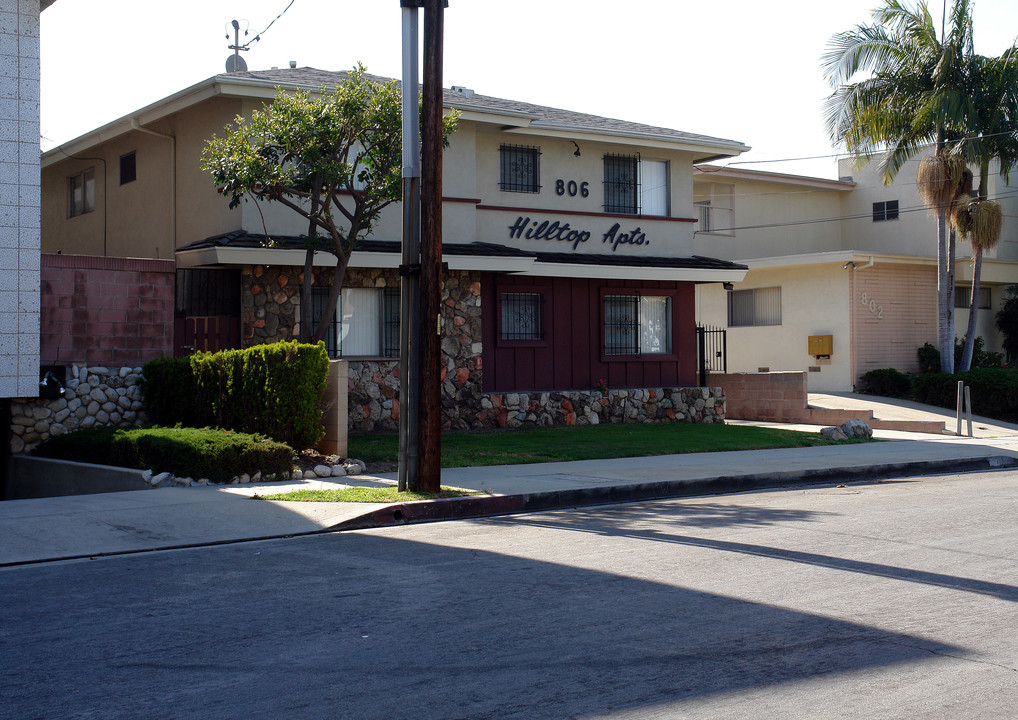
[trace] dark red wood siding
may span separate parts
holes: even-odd
[[[490,273],[482,275],[482,294],[483,388],[488,392],[576,390],[589,390],[602,378],[610,388],[633,388],[675,386],[692,386],[696,384],[695,312],[694,284],[682,282],[556,278],[549,279]],[[602,353],[602,290],[607,288],[640,290],[643,294],[653,294],[654,290],[674,292],[672,307],[673,355],[660,357],[646,355],[641,358],[605,360]],[[520,347],[498,342],[499,320],[499,294],[505,290],[526,291],[527,287],[545,292],[544,317],[544,342],[536,346]]]

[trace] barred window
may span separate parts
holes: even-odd
[[[540,189],[540,175],[539,166],[540,148],[534,147],[507,145],[501,145],[499,149],[500,155],[500,174],[499,185],[501,190],[512,192],[538,193]]]
[[[671,354],[671,296],[610,295],[604,295],[604,317],[605,355]]]
[[[542,320],[542,294],[534,292],[504,292],[500,294],[501,314],[501,322],[500,339],[505,340],[539,340],[543,339]]]
[[[192,317],[223,316],[240,317],[240,271],[235,269],[186,268],[176,270],[175,313],[178,317]]]
[[[379,357],[394,358],[399,356],[400,294],[399,288],[342,288],[336,311],[324,337],[326,348],[330,357]],[[330,288],[312,288],[312,325],[316,329],[323,319]]]
[[[637,199],[639,195],[639,185],[638,176],[639,156],[628,156],[607,154],[603,156],[604,170],[604,209],[605,213],[630,214],[638,214],[638,209]]]

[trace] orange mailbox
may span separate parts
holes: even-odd
[[[808,337],[808,354],[818,357],[829,357],[833,352],[833,335],[812,335]]]

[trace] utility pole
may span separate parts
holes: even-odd
[[[423,0],[425,10],[421,204],[420,352],[421,356],[420,383],[420,420],[418,433],[419,473],[417,490],[437,492],[440,488],[441,462],[441,329],[440,314],[442,277],[442,122],[443,112],[442,61],[444,0]]]
[[[401,277],[400,379],[398,490],[418,489],[418,432],[420,413],[420,351],[419,342],[420,320],[419,285],[421,262],[420,189],[421,180],[418,63],[418,10],[421,0],[401,0],[402,28],[402,135],[403,219]]]

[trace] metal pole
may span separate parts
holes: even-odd
[[[973,430],[972,413],[970,391],[970,386],[966,385],[964,390],[965,396],[965,404],[967,424],[967,436],[971,438],[973,435]]]
[[[402,137],[403,217],[401,275],[400,367],[398,486],[399,491],[418,487],[419,371],[420,366],[419,345],[420,199],[420,162],[418,64],[418,0],[402,0]]]
[[[962,436],[963,410],[963,389],[964,385],[963,381],[958,381],[957,385],[956,402],[956,436]]]
[[[441,461],[441,373],[440,313],[442,274],[442,136],[443,92],[442,88],[443,0],[425,0],[424,54],[421,208],[421,269],[420,292],[421,303],[420,338],[421,368],[420,377],[421,419],[419,427],[419,467],[418,490],[436,492],[440,489]]]

